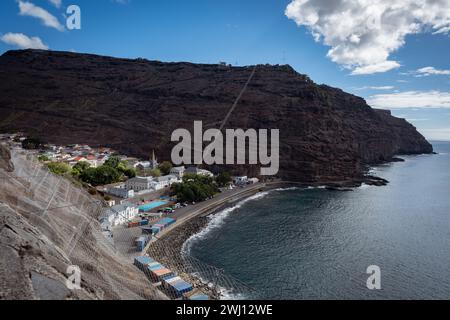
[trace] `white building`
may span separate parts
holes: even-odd
[[[138,161],[140,162],[136,162],[133,166],[135,167],[133,168],[140,169],[146,169],[151,167],[151,165],[150,161]]]
[[[172,184],[180,181],[177,176],[173,175],[167,175],[165,176],[159,177],[154,179],[152,184],[152,188],[155,190],[159,190],[165,188],[170,187]]]
[[[126,190],[134,190],[134,192],[138,192],[152,189],[152,183],[154,179],[153,177],[136,177],[126,181],[125,186]]]
[[[172,175],[178,176],[176,177],[181,180],[182,179],[184,174],[186,170],[187,169],[183,166],[178,166],[180,167],[173,167],[170,172],[171,176]]]
[[[189,167],[189,168],[185,170],[184,174],[194,174],[206,176],[211,177],[215,176],[209,171],[204,169],[202,169],[195,167]]]
[[[246,184],[248,181],[248,176],[235,176],[237,177],[233,177],[233,183],[237,185],[239,185]]]
[[[128,221],[134,218],[138,215],[139,211],[138,207],[130,203],[125,203],[123,204],[117,205],[107,209],[105,211],[101,217],[100,222],[104,229],[104,226],[109,224],[112,227],[124,224]]]
[[[129,189],[124,185],[119,185],[121,186],[116,186],[107,188],[106,192],[117,197],[126,199],[128,198],[132,198],[136,195],[135,194],[133,189]]]

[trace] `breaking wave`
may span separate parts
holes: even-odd
[[[255,200],[260,199],[268,195],[273,190],[269,191],[260,192],[243,200],[242,200],[233,206],[225,209],[213,215],[209,216],[210,221],[208,223],[201,231],[193,235],[189,238],[185,242],[182,247],[182,254],[190,254],[191,248],[193,244],[197,241],[204,239],[210,232],[222,226],[226,218],[234,211],[242,207],[247,202]]]

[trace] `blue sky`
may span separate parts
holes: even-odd
[[[2,0],[0,4],[0,53],[17,48],[36,47],[131,58],[141,57],[164,61],[188,61],[200,63],[214,63],[225,61],[234,65],[246,65],[260,63],[291,64],[298,72],[308,74],[316,83],[325,83],[366,98],[371,106],[391,109],[395,115],[407,118],[429,139],[450,140],[450,3],[444,0],[380,0],[378,4],[370,8],[361,5],[364,0],[335,0],[333,5],[323,0],[229,0],[225,1],[207,0],[178,1],[148,0],[21,0]],[[78,5],[81,10],[81,30],[67,30],[65,10],[70,5]],[[419,1],[424,7],[416,7]]]

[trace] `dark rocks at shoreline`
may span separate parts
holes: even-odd
[[[80,143],[95,146],[109,146],[124,154],[147,158],[154,148],[159,159],[169,159],[174,144],[169,140],[174,129],[183,128],[192,131],[194,121],[202,120],[205,129],[217,127],[225,117],[252,71],[254,66],[221,68],[217,65],[185,63],[164,63],[156,61],[121,59],[76,53],[33,50],[7,51],[0,59],[0,118],[5,119],[0,126],[0,133],[21,131],[49,142],[62,145]],[[280,179],[315,184],[364,178],[364,166],[390,161],[395,155],[429,153],[433,151],[432,147],[416,129],[405,120],[393,117],[389,111],[372,109],[362,98],[347,93],[339,89],[317,84],[288,66],[259,65],[252,80],[225,128],[280,129]],[[232,174],[259,175],[258,166],[228,166]]]
[[[405,159],[397,157],[393,157],[391,160],[391,162],[405,162]]]
[[[369,175],[365,177],[364,183],[368,185],[377,186],[384,186],[388,184],[390,182],[387,180],[376,176],[370,175]]]
[[[345,192],[349,192],[354,190],[350,188],[331,187],[326,187],[326,190],[331,191]]]

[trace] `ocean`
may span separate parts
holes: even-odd
[[[329,191],[323,188],[309,189],[283,189],[261,193],[215,215],[207,227],[184,244],[188,254],[203,262],[221,269],[228,275],[247,284],[250,289],[235,293],[227,280],[218,284],[229,292],[229,296],[250,299],[450,299],[450,143],[434,142],[436,155],[404,156],[405,162],[385,164],[372,169],[373,173],[390,181],[386,187],[375,187],[364,185],[349,192]],[[381,290],[368,290],[366,283],[368,279],[367,268],[373,265],[380,267]]]

